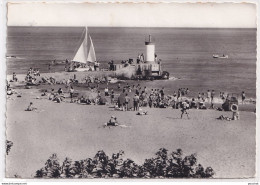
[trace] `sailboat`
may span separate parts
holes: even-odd
[[[90,71],[94,70],[94,64],[96,61],[96,56],[94,47],[92,39],[86,28],[82,34],[81,38],[81,42],[80,46],[77,51],[72,61],[71,62],[70,71]]]

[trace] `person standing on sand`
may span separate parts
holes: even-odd
[[[242,103],[243,105],[246,97],[246,96],[244,91],[243,90],[241,94],[242,99]]]
[[[178,89],[178,94],[177,98],[178,100],[181,96],[181,89]]]
[[[215,95],[215,91],[213,90],[212,89],[211,96],[211,101],[213,101]]]
[[[17,77],[15,72],[13,72],[13,81],[16,82],[18,81]]]
[[[161,99],[164,99],[164,86],[160,91]]]
[[[152,108],[153,102],[153,96],[152,98],[153,95],[151,93],[148,99],[148,104],[150,108]]]
[[[129,106],[130,98],[127,93],[125,96],[125,111],[128,111],[129,110]]]
[[[181,108],[181,120],[184,113],[185,114],[186,114],[188,119],[190,119],[189,116],[189,112],[188,114],[187,109],[189,109],[189,103],[188,105],[186,101],[184,101],[183,103],[182,101]]]
[[[105,96],[109,96],[109,92],[107,91],[109,91],[107,86],[104,90],[105,94]]]
[[[72,86],[71,85],[69,92],[70,92],[71,102],[74,102],[72,100],[74,92],[74,90]]]
[[[139,97],[136,93],[133,99],[134,99],[134,111],[139,111]]]
[[[198,101],[200,101],[201,97],[200,91],[198,94]]]
[[[174,90],[173,95],[173,97],[177,97],[177,94]]]
[[[111,93],[110,97],[111,95],[111,104],[114,104],[114,92],[112,88]]]

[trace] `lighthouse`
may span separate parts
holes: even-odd
[[[147,42],[145,42],[146,48],[146,63],[150,64],[154,64],[155,62],[155,43],[151,41],[151,35],[149,35],[149,41]]]

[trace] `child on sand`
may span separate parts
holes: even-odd
[[[243,105],[246,97],[244,90],[241,95],[242,97],[242,103]]]
[[[188,114],[187,110],[189,107],[189,106],[185,100],[183,103],[182,101],[181,109],[181,113],[182,111],[181,116],[181,120],[184,113],[186,114],[188,119],[189,119],[189,112]]]
[[[33,111],[37,109],[38,108],[33,107],[33,103],[31,101],[27,109],[25,110],[28,111]]]
[[[111,116],[110,120],[106,123],[105,124],[104,126],[118,126],[117,118],[115,116]]]

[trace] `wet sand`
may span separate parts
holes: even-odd
[[[213,110],[190,110],[190,121],[186,117],[180,119],[180,110],[168,108],[164,109],[146,108],[141,108],[148,111],[148,116],[137,116],[135,112],[131,111],[127,112],[115,111],[107,105],[102,106],[96,105],[83,105],[72,103],[68,100],[59,104],[45,99],[34,99],[40,95],[39,89],[17,89],[16,91],[23,93],[21,99],[13,95],[7,101],[7,139],[15,143],[6,159],[6,171],[7,177],[12,177],[17,174],[24,178],[33,178],[37,170],[44,166],[46,161],[52,153],[57,153],[61,163],[67,157],[77,160],[93,157],[98,150],[103,150],[109,155],[123,149],[126,154],[125,158],[130,158],[139,164],[143,163],[145,159],[153,157],[158,149],[164,147],[171,152],[179,148],[183,150],[186,156],[192,153],[197,153],[198,160],[204,167],[211,166],[216,172],[215,178],[229,178],[250,177],[254,176],[255,170],[255,154],[256,148],[255,144],[256,118],[254,112],[240,111],[241,120],[237,121],[224,121],[216,120],[216,118],[222,115],[231,117],[232,112],[221,112]],[[111,115],[115,115],[118,119],[119,123],[130,127],[124,128],[118,127],[112,128],[105,128],[101,127],[104,123],[108,121]],[[24,111],[32,100],[38,112],[28,112]]]

